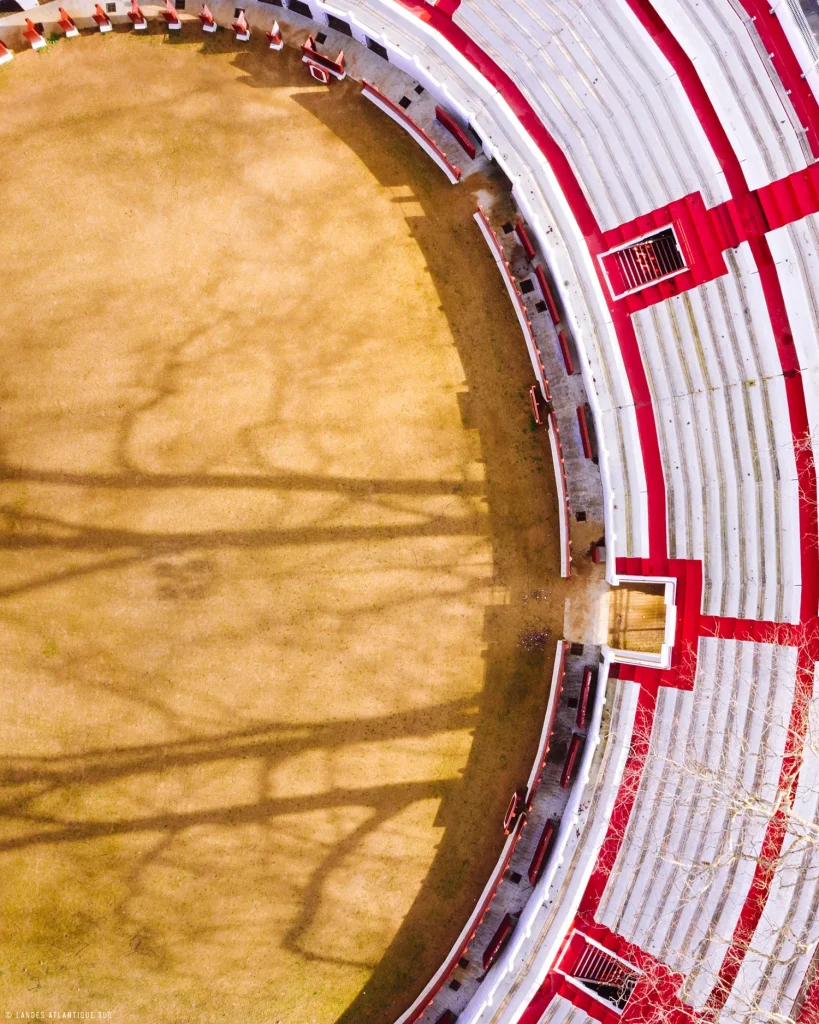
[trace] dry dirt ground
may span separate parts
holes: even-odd
[[[500,850],[502,809],[531,763],[544,708],[550,656],[519,645],[526,630],[562,627],[554,488],[545,438],[532,432],[526,392],[532,369],[496,268],[471,216],[480,179],[453,188],[412,142],[348,82],[327,89],[312,85],[294,50],[237,49],[224,33],[204,43],[192,27],[173,43],[154,25],[146,38],[121,32],[60,42],[0,69],[0,265],[2,269],[0,447],[0,738],[3,748],[0,853],[0,1011],[111,1011],[118,1022],[234,1021],[297,1024],[388,1022],[425,983],[462,926]]]

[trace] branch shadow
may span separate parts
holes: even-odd
[[[436,822],[443,832],[429,871],[400,927],[363,989],[341,1016],[338,1024],[374,1024],[392,1019],[413,1000],[448,951],[484,885],[504,842],[500,824],[510,791],[524,779],[532,762],[546,701],[551,655],[523,650],[517,639],[530,622],[561,636],[563,592],[558,576],[557,502],[544,435],[533,434],[525,401],[532,371],[497,269],[472,219],[476,189],[499,190],[503,184],[489,175],[452,188],[406,135],[360,95],[350,80],[327,89],[295,92],[292,99],[333,132],[368,169],[379,186],[400,191],[406,217],[447,318],[464,373],[464,390],[458,395],[465,426],[478,432],[486,480],[458,483],[460,496],[486,500],[486,510],[457,515],[429,514],[405,525],[355,527],[328,521],[297,529],[194,529],[173,534],[72,522],[71,517],[35,514],[10,505],[1,506],[0,552],[64,552],[94,560],[0,587],[0,598],[6,599],[156,560],[230,548],[257,550],[294,546],[488,534],[497,586],[510,592],[509,602],[486,607],[484,617],[484,679],[476,698],[445,702],[430,710],[322,723],[262,721],[164,743],[94,749],[79,755],[6,758],[0,773],[0,820],[15,826],[10,838],[0,839],[0,852],[58,846],[110,837],[156,834],[161,841],[137,862],[129,886],[136,890],[143,867],[161,856],[176,835],[205,826],[265,825],[283,816],[351,806],[367,807],[369,817],[329,851],[308,882],[303,913],[286,935],[286,946],[307,961],[313,956],[303,938],[314,923],[326,879],[372,833],[418,801],[439,800]],[[228,761],[259,763],[262,777],[293,757],[384,739],[427,737],[462,730],[474,732],[462,778],[334,788],[323,794],[272,797],[261,784],[253,803],[99,819],[68,820],[42,809],[44,798],[78,787],[88,788]],[[0,461],[0,483],[133,493],[172,490],[322,492],[356,503],[451,495],[453,481],[353,478],[317,473],[142,472],[133,467],[123,435],[118,473],[36,470]],[[258,90],[308,85],[298,53],[287,49],[272,62],[258,43],[241,49],[223,32],[199,46],[203,56],[231,52],[247,86]],[[552,597],[536,607],[527,595],[548,590]],[[168,375],[158,384],[171,394],[174,380]]]

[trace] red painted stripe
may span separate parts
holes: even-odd
[[[607,832],[595,868],[579,905],[578,915],[589,921],[593,920],[625,834],[635,801],[641,775],[647,757],[655,713],[658,688],[657,684],[641,686],[630,750],[624,770],[623,779],[615,803]]]
[[[782,26],[771,7],[771,0],[738,0],[749,15],[754,18],[754,25],[789,95],[790,100],[803,127],[808,129],[806,136],[814,157],[819,157],[819,104],[803,75],[802,70]]]

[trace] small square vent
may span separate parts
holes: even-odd
[[[601,263],[613,297],[620,298],[687,270],[687,265],[677,233],[673,225],[637,239],[600,256]]]

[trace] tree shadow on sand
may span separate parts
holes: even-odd
[[[484,680],[477,697],[375,718],[299,723],[237,718],[231,727],[198,731],[179,724],[160,700],[154,709],[184,734],[181,738],[161,743],[88,750],[80,754],[7,758],[0,774],[3,819],[9,827],[0,852],[142,834],[159,834],[161,841],[135,868],[134,889],[146,864],[163,856],[175,838],[207,825],[229,829],[345,807],[365,808],[364,819],[324,855],[306,883],[304,909],[285,937],[286,947],[307,961],[319,957],[304,939],[314,924],[327,878],[378,829],[421,800],[440,801],[435,824],[444,830],[433,862],[399,930],[376,965],[367,984],[339,1020],[345,1024],[374,1024],[395,1018],[425,984],[453,942],[484,885],[502,845],[500,821],[511,790],[527,776],[542,722],[551,654],[524,650],[517,641],[534,614],[524,598],[558,576],[556,498],[543,436],[533,441],[525,398],[532,371],[496,267],[472,219],[476,188],[499,188],[491,179],[468,181],[453,189],[409,138],[361,96],[351,80],[326,90],[297,91],[292,98],[337,135],[381,185],[403,193],[396,200],[423,211],[405,220],[424,257],[452,333],[466,378],[460,404],[465,426],[478,432],[486,480],[459,484],[460,497],[485,499],[485,511],[428,512],[411,523],[357,526],[331,521],[298,528],[188,530],[174,533],[74,523],[70,518],[4,506],[0,553],[70,553],[72,564],[15,578],[0,587],[0,597],[5,599],[136,566],[175,565],[174,559],[230,550],[255,551],[297,545],[489,535],[496,583],[510,592],[510,603],[486,606],[484,621]],[[285,493],[324,492],[351,506],[441,496],[452,493],[452,481],[352,478],[320,473],[139,472],[131,465],[123,442],[120,472],[101,474],[35,470],[0,464],[0,483],[121,492],[266,490]],[[387,740],[410,740],[472,730],[468,760],[461,779],[394,782],[376,779],[362,787],[335,786],[316,794],[270,795],[266,781],[278,767],[298,757]],[[182,811],[160,808],[99,819],[78,813],[73,818],[48,811],[60,794],[225,763],[258,767],[259,783],[253,800]],[[237,49],[233,63],[244,72],[246,86],[261,90],[310,84],[297,52],[286,50],[272,61],[266,49]],[[552,599],[538,607],[537,622],[559,636],[562,628],[562,588],[556,581]],[[231,51],[236,45],[224,35],[201,46],[203,54]],[[145,702],[145,695],[123,690],[124,700]],[[464,591],[476,584],[465,578],[458,583]]]

